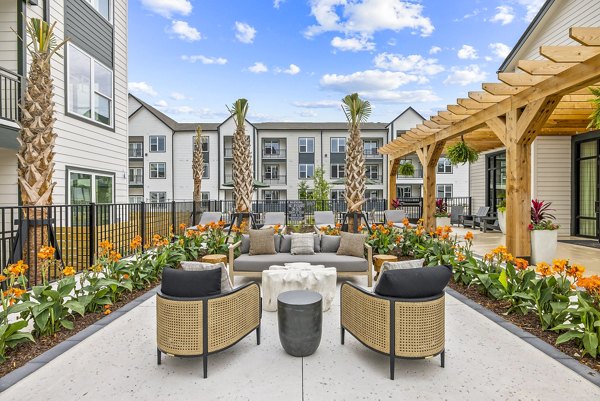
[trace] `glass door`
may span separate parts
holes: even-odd
[[[575,162],[577,181],[577,198],[575,218],[576,234],[580,236],[598,238],[600,232],[599,227],[598,198],[599,186],[598,168],[600,163],[599,152],[600,140],[596,139],[578,143],[575,149],[576,153]]]
[[[486,201],[486,205],[490,207],[491,212],[497,212],[497,208],[500,202],[506,199],[506,154],[503,150],[502,152],[489,155],[486,156],[486,170],[487,174],[486,179],[487,186]]]

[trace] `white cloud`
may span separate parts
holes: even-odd
[[[438,46],[432,46],[429,51],[429,54],[434,55],[440,52],[441,52],[442,48]]]
[[[527,21],[531,21],[539,11],[546,0],[517,0],[518,3],[523,6],[526,10],[526,14],[525,18]]]
[[[396,89],[401,86],[413,82],[423,82],[419,76],[407,74],[403,72],[399,72],[375,70],[365,70],[356,72],[348,75],[328,74],[322,76],[320,83],[322,87],[346,93],[353,92],[367,91],[390,90]]]
[[[488,46],[492,51],[494,55],[498,57],[503,59],[507,57],[511,50],[511,48],[505,44],[498,42],[496,43],[492,43]]]
[[[329,100],[322,100],[318,101],[306,102],[300,101],[296,101],[292,103],[296,107],[316,109],[327,108],[339,108],[341,105],[341,101]]]
[[[492,22],[498,22],[504,25],[510,24],[514,20],[515,16],[513,8],[509,6],[505,5],[500,6],[496,7],[496,14],[489,20]]]
[[[417,3],[399,0],[366,0],[358,1],[336,0],[310,0],[311,14],[316,18],[316,24],[308,27],[305,32],[305,36],[312,37],[322,33],[331,31],[352,34],[371,35],[377,31],[388,30],[399,31],[407,28],[420,32],[422,36],[428,36],[432,34],[434,27],[430,19],[423,15],[423,6]]]
[[[191,63],[201,62],[203,64],[212,65],[210,64],[223,65],[229,61],[225,58],[219,57],[209,57],[202,55],[184,55],[180,58],[185,61],[189,61]]]
[[[318,113],[313,110],[301,110],[303,111],[298,111],[297,114],[303,117],[307,117],[307,118],[311,117],[315,117],[318,116]]]
[[[157,96],[158,94],[153,88],[151,85],[145,82],[130,82],[129,81],[128,86],[129,91],[136,93],[140,93],[145,94],[151,96]]]
[[[248,67],[248,71],[257,74],[268,72],[268,68],[264,63],[260,62],[255,62],[252,66]]]
[[[369,38],[365,36],[357,37],[343,38],[336,36],[331,40],[331,45],[338,50],[343,51],[350,51],[354,52],[363,51],[371,51],[375,49],[375,43],[369,40]]]
[[[298,74],[301,70],[298,66],[294,64],[290,64],[289,68],[286,69],[282,71],[285,74],[294,75]]]
[[[167,18],[171,18],[171,16],[176,14],[185,15],[189,15],[192,10],[192,5],[190,0],[141,0],[143,6],[155,13]]]
[[[462,18],[460,18],[454,19],[454,22],[458,22],[469,19],[475,17],[480,14],[482,10],[478,9],[475,9],[470,13],[465,14]],[[487,10],[487,8],[483,8],[483,11]]]
[[[454,84],[463,86],[484,81],[486,79],[487,73],[481,69],[478,65],[473,64],[462,68],[458,67],[454,67],[451,69],[451,73],[444,82],[444,84]]]
[[[443,71],[444,67],[438,63],[438,60],[431,58],[426,59],[419,55],[412,55],[406,56],[384,52],[377,55],[374,59],[375,66],[381,69],[406,72],[410,72],[427,75],[434,75]]]
[[[170,98],[179,101],[188,99],[189,98],[185,95],[181,93],[177,92],[173,92],[170,94]]]
[[[380,103],[397,103],[406,104],[422,102],[436,102],[442,99],[431,90],[426,89],[424,90],[403,91],[383,90],[368,92],[370,91],[359,92],[359,94],[369,100],[376,101]]]
[[[388,40],[387,44],[390,46],[396,46],[397,44],[397,40],[394,38],[392,38]]]
[[[273,5],[274,8],[278,9],[283,2],[285,2],[285,0],[274,0]]]
[[[468,45],[463,45],[461,49],[459,50],[457,54],[458,58],[463,59],[477,59],[478,57],[476,49],[472,46]]]
[[[164,100],[158,100],[154,105],[159,108],[166,108],[168,107],[168,103]]]
[[[254,39],[256,35],[256,29],[248,24],[242,22],[236,21],[235,23],[236,37],[240,42],[248,44],[253,43]]]
[[[197,41],[202,39],[201,33],[195,28],[189,25],[187,22],[174,20],[168,32],[176,35],[179,39],[189,41]]]

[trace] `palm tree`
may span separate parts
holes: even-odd
[[[349,127],[349,137],[346,147],[345,172],[345,196],[347,204],[347,210],[350,216],[361,213],[362,206],[366,200],[364,198],[366,181],[365,172],[365,159],[363,142],[361,138],[360,127],[361,122],[366,122],[371,113],[371,107],[370,102],[360,99],[357,93],[345,96],[342,100],[343,103],[342,108],[348,121]],[[354,226],[349,222],[349,228]]]
[[[249,213],[251,209],[251,204],[253,193],[253,176],[252,161],[250,147],[250,138],[245,131],[245,122],[248,109],[248,100],[241,98],[236,101],[228,110],[233,117],[236,128],[233,139],[233,181],[234,187],[235,209],[235,213]]]
[[[196,126],[196,135],[194,139],[194,145],[192,162],[193,182],[193,197],[194,207],[202,201],[201,190],[202,178],[204,174],[205,167],[203,154],[202,147],[202,130],[201,126]],[[193,216],[194,221],[191,221],[194,225],[196,216]]]

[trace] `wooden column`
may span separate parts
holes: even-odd
[[[396,158],[389,161],[389,168],[388,191],[388,209],[392,209],[392,201],[397,198],[397,177],[400,158]]]
[[[436,181],[437,165],[440,157],[445,145],[445,141],[442,141],[417,149],[417,155],[423,167],[423,208],[422,215],[424,227],[428,230],[435,230],[435,224],[436,190]]]
[[[530,222],[531,194],[531,145],[541,129],[560,101],[561,96],[551,96],[531,103],[523,109],[514,109],[508,112],[504,118],[496,117],[486,123],[506,146],[506,245],[510,253],[517,257],[529,257],[531,253],[530,242],[530,234],[527,228]]]

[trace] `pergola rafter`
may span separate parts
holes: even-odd
[[[505,146],[507,153],[507,221],[512,222],[507,233],[507,247],[516,256],[529,256],[529,236],[526,228],[529,221],[529,207],[531,199],[530,146],[538,135],[574,135],[586,131],[594,106],[590,101],[593,97],[588,87],[597,85],[600,81],[600,28],[570,28],[569,35],[579,44],[574,46],[541,46],[539,52],[545,60],[521,60],[517,62],[518,72],[503,72],[498,74],[499,82],[481,84],[483,91],[468,92],[468,98],[460,98],[453,104],[410,131],[407,137],[397,139],[379,149],[379,153],[389,155],[391,167],[399,157],[416,152],[424,167],[436,165],[443,148],[455,143],[463,138],[477,150],[482,151]],[[424,203],[435,202],[435,174],[424,174]],[[428,204],[424,209],[425,226],[432,229],[434,224],[432,205]],[[395,193],[395,176],[390,176],[390,194]]]

